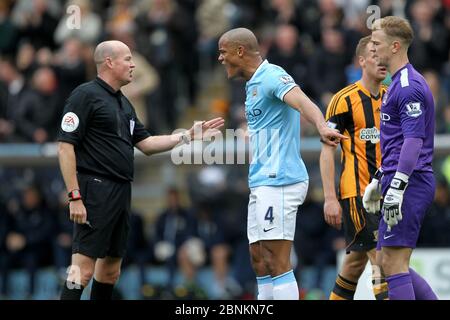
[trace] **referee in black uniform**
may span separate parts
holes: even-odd
[[[223,126],[224,120],[220,118],[195,123],[191,129],[181,133],[161,136],[150,136],[136,116],[135,110],[126,97],[122,95],[120,88],[132,81],[132,74],[135,67],[130,50],[124,43],[117,41],[104,41],[97,46],[94,53],[94,58],[97,68],[97,78],[76,88],[66,102],[58,138],[58,152],[60,168],[68,191],[70,214],[70,219],[75,223],[72,252],[72,260],[67,280],[62,287],[61,299],[80,299],[83,290],[94,275],[90,299],[111,299],[113,287],[119,277],[121,262],[125,252],[129,230],[129,220],[131,196],[131,183],[133,175],[134,145],[146,155],[170,150],[181,142],[188,143],[194,136],[194,132],[208,133]]]

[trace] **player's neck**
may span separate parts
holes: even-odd
[[[365,73],[363,73],[363,75],[361,79],[361,83],[363,87],[369,91],[371,95],[376,96],[374,97],[378,96],[380,90],[380,86],[381,82],[375,79],[371,78]]]
[[[259,57],[247,64],[247,66],[242,72],[243,78],[247,81],[249,81],[252,77],[258,68],[263,62],[263,58]]]
[[[391,60],[391,61],[389,65],[389,71],[391,75],[393,75],[399,70],[409,63],[409,60],[406,52],[398,56],[394,56]]]

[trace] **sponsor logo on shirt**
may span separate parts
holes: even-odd
[[[418,117],[422,114],[421,105],[421,103],[419,102],[411,102],[406,105],[406,114],[411,117],[417,118]]]
[[[384,121],[390,121],[390,115],[386,113],[381,113],[381,120]]]
[[[246,117],[249,122],[255,121],[262,113],[262,110],[257,108],[256,108],[246,111]]]
[[[375,127],[371,128],[365,128],[360,130],[360,137],[359,135],[360,140],[367,141],[369,141],[374,144],[378,143],[380,138],[380,134],[379,130]]]
[[[77,115],[76,114],[72,112],[67,112],[63,117],[61,124],[61,128],[64,132],[68,132],[69,133],[75,131],[78,127],[79,123],[79,119]]]

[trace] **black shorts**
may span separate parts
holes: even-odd
[[[380,215],[376,214],[367,213],[363,206],[361,196],[349,198],[340,200],[342,211],[344,233],[347,247],[346,248],[347,254],[351,251],[369,251],[376,247],[378,239],[378,230]]]
[[[124,257],[127,244],[130,225],[131,182],[119,182],[96,176],[78,173],[78,178],[80,191],[87,213],[87,220],[90,224],[75,224],[74,227],[72,253],[79,253],[94,258],[104,258],[105,256],[116,257]]]

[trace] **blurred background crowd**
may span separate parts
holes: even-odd
[[[129,0],[0,0],[0,146],[5,147],[20,143],[44,144],[55,141],[65,101],[75,86],[96,77],[92,51],[101,40],[119,39],[130,47],[136,67],[133,82],[122,89],[135,107],[139,118],[153,134],[169,133],[177,128],[190,126],[193,120],[219,115],[227,119],[226,128],[245,128],[244,99],[244,82],[238,81],[228,82],[217,58],[217,41],[221,34],[234,27],[251,28],[259,39],[263,56],[286,69],[301,87],[324,111],[332,95],[348,84],[359,79],[361,72],[353,55],[358,39],[370,33],[366,23],[368,5],[378,5],[381,16],[392,15],[404,16],[411,21],[416,37],[409,51],[410,61],[425,77],[432,90],[436,107],[436,134],[450,134],[450,0]],[[207,166],[184,171],[182,186],[168,183],[158,186],[159,205],[136,205],[127,259],[123,264],[135,268],[138,292],[132,297],[161,297],[254,298],[255,279],[250,266],[246,233],[246,214],[248,195],[246,165],[232,166]],[[70,261],[71,225],[68,216],[65,189],[57,166],[37,167],[31,164],[27,166],[0,166],[0,297],[11,297],[11,274],[18,270],[25,270],[24,297],[36,297],[36,276],[42,268],[50,267],[61,278]],[[300,210],[292,260],[300,277],[299,286],[309,286],[302,294],[304,298],[319,288],[316,299],[324,296],[327,268],[332,267],[331,286],[335,275],[336,252],[344,247],[341,233],[326,226],[322,214],[322,195],[317,161],[306,160],[311,176],[309,197]],[[435,158],[435,170],[439,183],[434,204],[424,224],[419,246],[450,247],[450,158],[445,156]],[[312,126],[302,122],[302,136],[307,137],[317,134]]]

